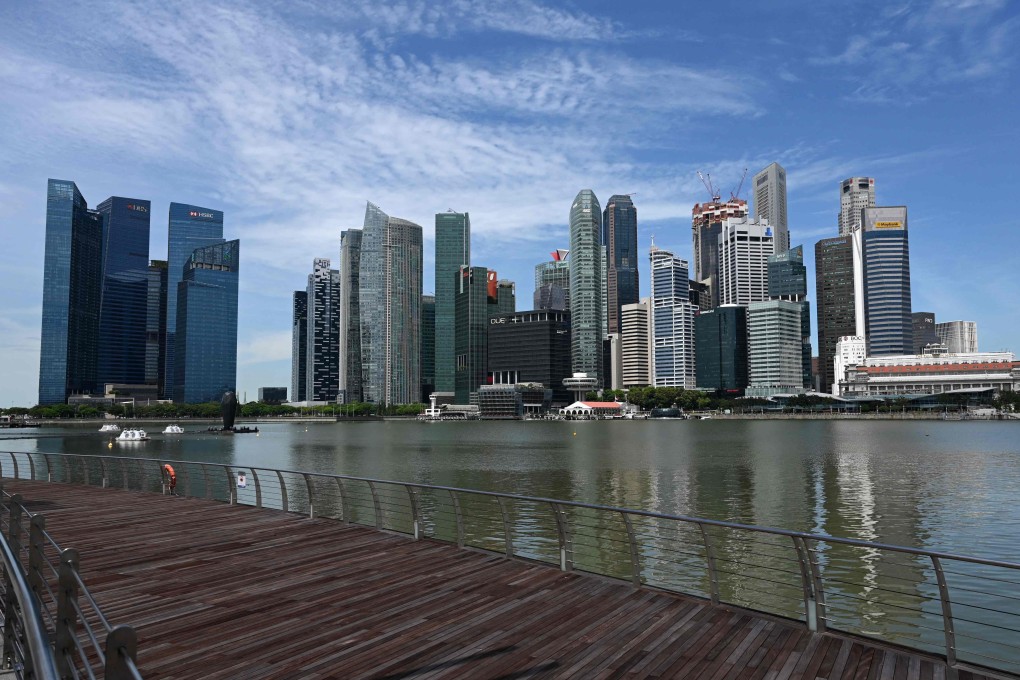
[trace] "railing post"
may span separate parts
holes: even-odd
[[[14,651],[16,647],[15,641],[17,633],[16,597],[9,573],[4,569],[3,579],[4,587],[3,605],[4,609],[4,658],[6,667],[13,668],[15,662]],[[11,497],[8,507],[9,513],[9,541],[11,550],[20,565],[19,536],[20,532],[21,506],[21,494],[16,494]]]
[[[15,479],[19,478],[19,469],[18,465],[17,460],[13,452],[10,452],[9,454],[12,461],[14,472],[13,476]]]
[[[344,524],[348,525],[351,523],[350,512],[344,481],[340,477],[336,477],[335,479],[341,499],[341,511]]]
[[[808,630],[814,632],[818,631],[817,612],[815,605],[814,589],[810,569],[808,565],[809,558],[807,550],[803,540],[797,536],[791,536],[797,553],[801,576],[804,600],[806,623]]]
[[[74,652],[78,621],[76,610],[78,591],[76,575],[79,567],[79,554],[74,548],[62,550],[60,557],[57,599],[57,615],[55,623],[55,653],[58,671],[62,677],[70,677],[72,673],[72,663]]]
[[[313,486],[310,479],[310,475],[307,473],[303,473],[309,500],[309,518],[315,518],[314,501],[314,495]]]
[[[569,533],[564,513],[560,505],[556,503],[550,503],[551,508],[556,522],[560,556],[560,569],[563,571],[571,571],[573,567],[572,560],[572,552],[570,548]]]
[[[367,482],[373,501],[375,520],[375,525],[376,529],[381,529],[383,528],[381,507],[377,492],[377,491],[372,481]]]
[[[189,464],[181,460],[180,465],[180,471],[183,481],[184,497],[192,497],[192,492],[189,469]]]
[[[281,496],[282,510],[286,512],[289,511],[289,504],[286,483],[281,471],[276,471],[281,491]]]
[[[457,493],[451,490],[449,492],[454,509],[456,525],[457,545],[459,548],[463,548],[465,544],[465,535],[463,518],[458,495]]]
[[[508,511],[506,507],[505,498],[497,495],[496,499],[500,508],[504,529],[505,555],[507,559],[513,557],[513,549],[511,527]]]
[[[41,603],[45,581],[45,577],[43,572],[45,539],[44,535],[45,529],[45,516],[38,514],[32,517],[30,522],[27,581]]]
[[[636,588],[641,587],[641,572],[637,542],[630,514],[625,511],[621,511],[621,515],[625,524],[630,549],[631,571],[631,575],[632,585]]]
[[[129,626],[123,625],[114,628],[107,634],[104,651],[105,662],[104,676],[105,680],[132,680],[136,677],[131,671],[128,661],[135,665],[137,658],[137,636],[133,628]]]
[[[50,458],[50,454],[43,454],[43,457],[46,463],[47,473],[47,482],[52,482],[52,468]]]
[[[226,478],[228,501],[228,505],[235,505],[237,501],[236,487],[232,469],[227,465],[223,466]]]
[[[709,572],[710,596],[712,604],[718,605],[720,601],[720,590],[714,545],[708,532],[705,526],[699,522],[698,526],[702,536],[706,551],[706,556]]]
[[[404,485],[408,495],[412,513],[413,533],[414,540],[419,540],[421,533],[421,520],[420,509],[417,496],[416,489],[410,485]]]
[[[102,470],[102,477],[101,488],[107,488],[108,484],[108,466],[107,461],[104,457],[100,457],[100,462]]]
[[[931,554],[930,558],[935,572],[938,586],[942,615],[946,649],[947,675],[951,680],[955,680],[959,676],[956,667],[955,630],[947,582],[939,558]]]
[[[127,490],[129,487],[129,477],[127,465],[127,461],[121,458],[120,463],[122,482],[122,489]]]
[[[256,507],[261,509],[262,505],[262,492],[261,488],[260,481],[255,468],[251,468],[250,470],[252,477],[254,481],[256,494]]]
[[[35,474],[36,476],[34,460],[32,453],[26,454],[29,463],[30,475],[30,479],[35,480]]]
[[[88,469],[87,457],[81,455],[80,459],[82,464],[83,478],[83,482],[85,486],[89,486],[90,480]]]
[[[825,633],[827,629],[827,620],[824,586],[822,579],[819,559],[818,558],[818,541],[815,542],[816,551],[810,550],[806,540],[802,539],[813,584],[815,616],[817,631],[821,633]]]
[[[200,463],[203,475],[203,480],[205,488],[205,500],[212,500],[212,489],[207,466],[205,463]]]

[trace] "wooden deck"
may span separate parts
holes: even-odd
[[[812,635],[801,625],[657,591],[632,589],[628,584],[478,552],[276,511],[136,492],[4,479],[5,491],[22,494],[30,510],[45,513],[48,530],[62,546],[80,550],[82,575],[112,623],[133,625],[139,634],[139,663],[146,678],[585,678],[683,678],[717,680],[740,678],[819,678],[871,680],[934,680],[946,677],[945,666],[935,659],[834,634]],[[984,677],[960,672],[963,680]]]

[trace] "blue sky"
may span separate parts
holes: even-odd
[[[788,170],[791,243],[804,245],[813,279],[813,244],[837,232],[838,182],[851,175],[875,176],[878,204],[909,206],[914,310],[934,311],[938,320],[977,320],[981,350],[1020,349],[1016,197],[1020,179],[1020,98],[1017,94],[1020,3],[1003,0],[932,0],[924,2],[575,2],[456,0],[441,2],[191,1],[172,2],[8,2],[0,5],[0,235],[0,405],[34,404],[37,397],[46,178],[74,179],[92,206],[111,194],[152,200],[151,258],[165,258],[167,205],[174,200],[225,210],[225,237],[242,239],[238,388],[253,400],[260,385],[290,385],[290,292],[302,287],[314,257],[338,258],[340,230],[361,225],[366,200],[425,227],[425,292],[432,292],[433,215],[449,208],[472,213],[473,261],[518,282],[518,309],[530,308],[534,265],[567,243],[568,208],[579,188],[593,188],[603,204],[611,194],[635,192],[642,252],[651,242],[691,258],[690,207],[707,196],[694,171],[708,171],[728,195],[746,166],[751,174],[775,160]]]

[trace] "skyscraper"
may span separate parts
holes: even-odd
[[[39,404],[65,403],[70,394],[88,394],[96,391],[99,319],[102,277],[101,263],[103,218],[99,213],[90,210],[74,182],[50,179],[48,183],[40,359]]]
[[[725,202],[714,200],[708,203],[696,204],[692,211],[693,254],[695,271],[695,280],[707,286],[712,308],[721,305],[721,294],[719,288],[719,237],[722,233],[724,221],[730,218],[747,218],[747,202],[737,198]]]
[[[862,212],[863,220],[864,299],[866,316],[867,353],[869,357],[912,354],[913,340],[907,211],[906,206],[864,208]]]
[[[497,283],[497,313],[500,315],[514,314],[516,311],[516,302],[515,283],[508,279],[500,279]]]
[[[720,304],[746,305],[768,299],[768,257],[774,253],[774,229],[767,224],[748,221],[746,217],[728,218],[723,221],[719,238],[718,253],[719,257],[718,284]]]
[[[926,346],[940,342],[936,331],[935,314],[931,312],[912,312],[913,338],[913,354],[920,355]]]
[[[624,389],[639,386],[648,386],[652,384],[650,365],[650,351],[649,306],[646,301],[625,305],[621,309],[622,385]]]
[[[223,243],[223,212],[186,204],[170,203],[168,226],[168,279],[166,352],[164,385],[167,394],[172,395],[176,393],[174,381],[177,373],[175,356],[177,345],[175,337],[177,320],[177,307],[178,283],[183,279],[185,269],[196,248]]]
[[[570,256],[569,261],[570,283],[570,306],[572,325],[571,363],[573,373],[585,373],[596,379],[598,386],[602,384],[602,358],[604,282],[602,278],[603,265],[601,237],[601,210],[598,200],[593,191],[587,189],[579,191],[570,209]]]
[[[307,290],[303,291],[294,291],[292,302],[292,334],[291,401],[302,402],[307,400],[307,317],[308,297]]]
[[[801,321],[802,383],[802,387],[811,387],[813,383],[810,311],[810,304],[807,300],[807,283],[806,268],[803,263],[803,249],[801,245],[789,250],[768,256],[768,290],[770,299],[796,302],[801,308]]]
[[[857,317],[855,297],[855,281],[853,247],[853,236],[846,235],[818,241],[815,246],[816,296],[820,371],[822,378],[822,391],[831,391],[837,379],[834,369],[837,343],[841,337],[857,336]]]
[[[487,336],[491,312],[495,312],[497,304],[490,294],[488,280],[490,272],[484,267],[462,266],[454,276],[456,285],[455,300],[455,336],[454,340],[455,358],[455,404],[469,404],[480,386],[486,382],[487,372]]]
[[[694,307],[689,300],[689,270],[687,261],[678,258],[671,252],[657,248],[653,245],[650,252],[651,268],[651,291],[653,350],[653,385],[694,389],[696,382],[694,325]]]
[[[421,305],[421,357],[420,361],[421,369],[421,403],[428,403],[429,397],[435,390],[435,334],[436,330],[435,319],[435,297],[431,295],[423,295]]]
[[[239,254],[239,240],[196,248],[185,265],[183,278],[177,285],[177,329],[175,335],[174,402],[199,403],[220,400],[225,392],[236,389]]]
[[[441,392],[453,392],[455,388],[454,331],[455,310],[454,305],[457,276],[461,266],[470,266],[470,222],[469,213],[448,212],[435,214],[435,295],[436,307],[435,378],[435,390]]]
[[[775,229],[776,247],[777,253],[790,249],[790,240],[787,217],[787,194],[785,169],[777,163],[773,162],[754,176],[753,183],[753,189],[755,198],[754,213],[754,220],[759,221],[763,218]]]
[[[569,249],[558,249],[552,252],[552,261],[540,263],[535,267],[535,292],[534,301],[536,309],[560,309],[569,310],[570,300],[570,275],[568,257]],[[557,302],[562,298],[564,302],[564,307],[547,306],[559,303]],[[560,292],[552,289],[552,287],[558,288]]]
[[[422,290],[422,227],[409,221],[389,216],[372,203],[367,203],[363,233],[359,279],[362,364],[364,368],[363,393],[365,401],[389,404],[415,403],[420,396],[420,309]]]
[[[341,253],[340,272],[341,276],[340,301],[340,329],[339,333],[340,351],[340,393],[344,403],[363,402],[364,367],[362,362],[361,341],[360,283],[361,258],[363,233],[361,229],[349,229],[341,233]]]
[[[973,321],[950,321],[936,324],[934,330],[939,342],[945,345],[949,353],[978,353],[978,347],[977,323]]]
[[[801,327],[803,308],[801,303],[777,299],[751,303],[747,311],[748,395],[766,397],[774,394],[796,391],[805,385],[802,346],[803,333]]]
[[[306,379],[305,398],[309,401],[336,402],[339,395],[340,347],[340,272],[330,268],[330,259],[317,257],[313,262],[313,272],[308,276],[307,289],[307,302]]]
[[[163,386],[166,349],[167,297],[167,262],[163,260],[151,260],[147,272],[147,301],[145,335],[145,384],[157,385],[157,393],[160,398],[167,398]]]
[[[861,211],[865,208],[875,206],[875,179],[867,177],[852,177],[842,181],[840,185],[840,212],[838,216],[839,236],[850,234],[856,226],[861,223]]]
[[[699,388],[742,394],[748,384],[747,307],[727,304],[711,310],[702,310],[695,319],[696,361],[696,383]]]
[[[603,214],[602,226],[603,230],[602,241],[607,250],[607,313],[608,333],[621,333],[620,318],[622,305],[638,303],[639,297],[637,218],[636,209],[629,195],[613,195],[609,200]]]
[[[150,201],[117,197],[110,197],[97,206],[97,210],[103,217],[102,252],[102,286],[99,327],[99,351],[97,359],[97,387],[101,389],[104,384],[141,384],[145,382],[146,326],[141,320],[146,318],[147,312],[150,217]]]
[[[570,376],[570,313],[562,310],[533,310],[501,316],[493,317],[488,324],[487,382],[499,385],[530,383],[539,383],[552,392],[554,402],[565,405],[570,403],[570,395],[562,381]]]

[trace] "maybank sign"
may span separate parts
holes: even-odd
[[[903,223],[899,221],[876,221],[874,224],[874,228],[879,229],[902,229]]]

